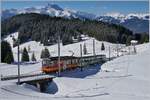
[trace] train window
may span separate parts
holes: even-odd
[[[72,64],[72,60],[69,60],[69,64]]]
[[[42,64],[43,67],[44,65],[45,67],[46,63],[43,59]]]
[[[74,65],[76,63],[76,59],[72,59],[74,60]]]
[[[76,58],[75,61],[76,65],[78,63]]]
[[[49,66],[53,66],[54,62],[52,61],[50,61],[49,64]]]
[[[75,63],[74,62],[74,59],[71,59],[71,64]]]
[[[51,63],[50,59],[43,59],[42,64],[42,66],[49,66]]]
[[[76,59],[74,59],[74,65],[76,63]]]
[[[42,66],[46,66],[47,64],[46,65],[46,60],[43,60],[42,62]]]
[[[74,60],[72,58],[70,61],[70,64],[73,64],[74,62]]]
[[[74,64],[76,64],[77,63],[75,58],[74,60]]]
[[[68,60],[66,60],[66,64],[70,64],[70,61]]]

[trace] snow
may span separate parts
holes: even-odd
[[[95,49],[96,54],[105,54],[108,58],[109,56],[109,47],[111,48],[110,52],[110,57],[114,57],[117,56],[117,51],[116,53],[117,47],[121,47],[120,48],[125,46],[126,45],[118,44],[114,44],[107,42],[103,41],[99,41],[93,38],[85,36],[83,35],[82,37],[85,41],[80,42],[72,44],[66,45],[62,45],[61,43],[60,52],[61,56],[71,56],[73,51],[74,52],[74,56],[80,56],[80,44],[82,44],[82,47],[85,43],[86,45],[86,46],[88,54],[87,54],[88,56],[93,55],[93,39],[95,40]],[[34,51],[35,56],[38,61],[41,61],[40,57],[41,53],[42,50],[46,47],[50,51],[50,55],[53,56],[57,56],[58,54],[58,46],[57,44],[50,46],[42,46],[44,45],[39,43],[41,42],[31,41],[30,41],[20,45],[20,50],[23,50],[24,47],[26,47],[28,51],[28,47],[30,47],[30,53],[29,51],[30,60],[33,53]],[[13,46],[13,41],[11,36],[15,36],[13,37],[17,39],[18,35],[18,32],[16,32],[9,35],[4,39],[7,41],[11,44],[12,48]],[[18,51],[17,47],[16,47],[12,49],[13,51],[13,53],[15,61],[17,61],[17,55]],[[101,45],[103,42],[105,46],[105,50],[103,52],[101,49]],[[21,54],[20,57],[21,59]],[[70,52],[71,50],[72,52]],[[85,56],[84,54],[83,56]]]
[[[126,18],[127,20],[127,18],[130,19],[133,17],[131,16],[138,17],[140,19],[146,19],[145,16],[150,16],[150,14],[146,13],[138,13],[140,14],[136,13],[131,13],[127,15]],[[148,18],[148,20],[149,20],[149,19]]]
[[[18,32],[14,32],[16,33],[12,33],[12,34],[7,36],[4,40],[8,41],[10,44],[12,48],[13,46],[13,36],[16,40],[18,37]]]
[[[149,20],[150,19],[146,17],[149,16],[150,16],[150,14],[148,13],[130,13],[126,15],[118,12],[109,12],[111,13],[107,13],[103,16],[107,16],[117,19],[119,19],[121,23],[125,22],[125,20],[135,18],[133,17],[145,20]]]
[[[33,74],[36,73],[34,74],[39,73],[41,72],[41,65],[42,67],[41,63],[36,63],[38,64],[23,65],[20,66],[20,73],[23,74]],[[18,69],[17,65],[9,65],[4,63],[0,63],[0,72],[3,76],[12,75],[17,75],[18,71],[17,73],[17,67]]]
[[[101,66],[97,65],[98,66],[92,66],[84,68],[82,72],[78,69],[71,71],[64,72],[61,77],[57,77],[53,79],[53,83],[49,86],[49,90],[54,93],[50,94],[40,93],[39,90],[32,86],[25,84],[17,86],[14,82],[18,80],[8,81],[1,81],[1,87],[0,98],[4,100],[50,100],[48,99],[57,100],[67,100],[65,99],[73,100],[77,100],[75,99],[82,100],[150,100],[150,74],[149,72],[150,68],[150,64],[149,60],[150,56],[150,43],[144,43],[146,44],[136,45],[137,54],[132,54],[132,53],[124,55],[107,62]],[[79,48],[80,44],[86,43],[88,52],[92,55],[92,47],[93,39],[89,39],[79,43],[70,44],[65,46],[61,45],[61,55],[72,55],[68,50],[72,50],[75,54],[75,56],[79,56]],[[115,47],[119,45],[108,43],[109,42],[99,41],[95,40],[96,42],[96,54],[100,54],[102,53],[108,55],[108,48],[110,45],[112,49],[111,56],[116,55]],[[1,63],[0,66],[0,73],[3,75],[13,75],[17,73],[17,65],[12,65]],[[21,45],[21,48],[30,45],[31,47],[31,51],[34,51],[37,58],[44,46],[34,41],[30,41]],[[41,63],[35,63],[37,64],[21,65],[21,73],[27,73],[39,71],[41,67]],[[46,47],[50,50],[51,55],[53,56],[57,55],[57,45],[58,44]],[[105,52],[100,50],[102,42],[104,42],[106,48]],[[128,47],[124,47],[123,49],[128,51]],[[13,48],[13,51],[16,52],[16,48]],[[39,62],[41,60],[38,58]]]
[[[36,7],[38,6],[32,7],[26,7],[22,9],[11,9],[3,10],[3,14],[4,16],[6,12],[7,15],[7,13],[11,13],[11,14],[15,15],[23,13],[37,13],[46,14],[51,16],[62,17],[71,18],[69,17],[80,18],[84,17],[87,18],[92,19],[96,18],[95,15],[88,13],[78,11],[69,9],[64,8],[66,9],[64,9],[55,4],[49,4],[45,6],[40,6]],[[9,15],[8,17],[10,17]]]
[[[112,13],[108,13],[104,16],[109,16],[115,18],[116,19],[121,18],[125,18],[125,15],[122,14],[118,12],[110,12]]]

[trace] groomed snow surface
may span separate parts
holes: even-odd
[[[32,86],[25,84],[23,84],[19,86],[14,83],[18,80],[5,81],[1,81],[1,85],[0,98],[3,100],[59,100],[77,100],[75,99],[82,100],[150,100],[150,60],[149,62],[150,54],[150,45],[149,43],[147,44],[138,45],[136,46],[137,50],[137,54],[125,55],[117,58],[111,61],[106,62],[106,63],[101,66],[101,71],[99,65],[93,66],[88,67],[83,69],[83,71],[77,70],[64,72],[61,77],[56,77],[53,81],[49,87],[49,91],[53,92],[55,94],[52,94],[40,93],[38,89]],[[37,46],[37,42],[32,41],[29,43],[31,46],[31,50],[35,50],[34,51],[38,59],[39,63],[26,65],[21,65],[21,73],[41,72],[40,71],[41,65],[39,57],[39,53],[42,48],[45,48],[43,47]],[[79,53],[79,44],[85,43],[90,46],[87,46],[87,48],[89,53],[93,52],[92,51],[92,47],[90,47],[92,43],[92,39],[79,43],[72,44],[70,45],[62,46],[61,53],[63,55],[68,54],[72,54],[66,51],[70,50],[74,51],[76,56],[79,56],[78,51]],[[3,75],[11,74],[13,75],[17,74],[17,65],[10,65],[1,63],[0,66],[0,73]],[[57,54],[57,47],[58,46],[54,45],[53,46],[49,46],[48,48],[53,56]],[[104,51],[99,51],[101,46],[96,46],[96,52],[97,54],[102,53],[108,55],[108,48]],[[103,43],[107,46],[105,47],[112,46],[112,48],[116,48],[116,44],[111,44],[107,42]],[[21,47],[27,46],[28,43],[26,43],[21,45]],[[111,56],[116,55],[114,49],[114,52],[111,52]],[[101,42],[97,41],[95,43],[101,45]],[[16,48],[13,48],[13,51],[16,52]],[[33,45],[31,44],[32,42],[36,44]]]

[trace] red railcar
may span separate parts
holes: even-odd
[[[77,68],[78,67],[83,67],[94,64],[98,63],[100,64],[106,61],[107,59],[106,60],[106,55],[97,55],[93,56],[86,56],[82,57],[66,56],[61,56],[60,59],[60,70],[73,69]],[[49,59],[50,58],[43,59],[42,64],[42,72],[46,73],[57,72],[59,71],[58,62],[58,57],[52,57]]]
[[[58,58],[59,57],[51,57],[53,58],[48,59],[50,58],[43,59],[42,64],[42,72],[46,73],[57,72],[59,71]],[[69,56],[63,56],[61,57],[60,58],[60,70],[73,69],[78,67],[79,65],[78,66],[79,62],[79,61],[77,57]]]

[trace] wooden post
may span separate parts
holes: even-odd
[[[82,66],[83,68],[82,63],[82,44],[80,44],[80,63],[81,71],[83,71],[83,69]]]

